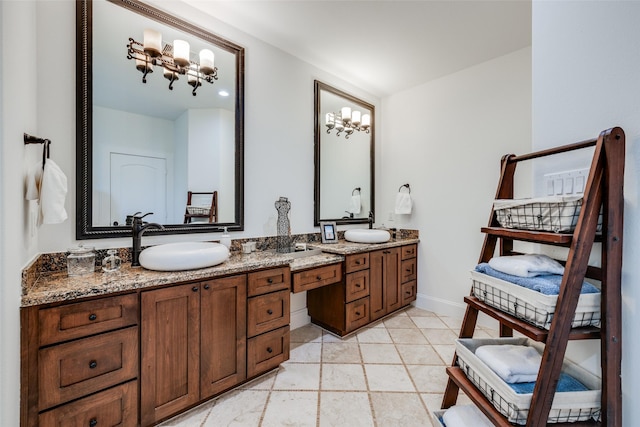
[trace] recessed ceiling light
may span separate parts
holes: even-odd
[[[220,96],[225,97],[229,96],[229,92],[228,92],[224,90],[220,90],[218,93]]]

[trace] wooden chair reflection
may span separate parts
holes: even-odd
[[[187,198],[187,204],[184,217],[184,224],[191,223],[193,218],[207,218],[209,223],[217,222],[218,216],[217,191],[209,192],[196,192],[188,191]],[[204,204],[192,205],[192,196],[198,196],[211,195],[211,205],[209,206]]]

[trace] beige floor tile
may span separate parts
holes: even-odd
[[[314,427],[317,425],[318,409],[318,391],[275,391],[270,394],[264,417],[260,426],[263,427],[280,427],[284,426],[307,427]]]
[[[371,400],[376,420],[378,426],[406,426],[417,427],[422,426],[431,427],[431,424],[428,413],[420,399],[419,395],[415,393],[371,393]]]
[[[446,329],[447,325],[441,320],[437,317],[416,317],[412,318],[412,319],[416,326],[421,329],[426,328],[434,329],[432,328]]]
[[[320,364],[284,363],[279,369],[273,388],[275,390],[318,390],[320,379]]]
[[[462,318],[444,316],[440,316],[439,318],[442,322],[446,324],[446,326],[453,330],[457,332],[460,330],[462,323]]]
[[[364,364],[369,390],[374,391],[387,391],[410,392],[414,392],[415,388],[404,366],[400,365],[376,365]]]
[[[446,387],[448,378],[444,366],[412,365],[407,365],[406,367],[418,390],[421,392],[433,393],[442,392]]]
[[[316,325],[310,324],[301,327],[293,330],[290,333],[290,342],[294,343],[321,342],[324,333],[322,329]]]
[[[324,343],[322,350],[322,363],[361,363],[360,351],[357,342],[341,343],[337,342],[335,343]]]
[[[357,334],[358,342],[363,343],[393,343],[390,335],[386,328],[382,327],[380,328],[373,328],[367,329]]]
[[[257,378],[243,385],[241,388],[245,389],[256,390],[271,390],[275,381],[277,373],[280,368],[276,368],[276,369]]]
[[[455,346],[453,345],[437,344],[439,345],[433,345],[434,350],[436,351],[447,365],[450,365],[453,359],[455,352]]]
[[[361,364],[323,364],[321,375],[321,390],[352,391],[366,391],[367,389],[363,368]]]
[[[325,333],[323,336],[323,343],[334,343],[338,342],[343,343],[357,343],[357,339],[355,335],[356,334],[345,337],[342,337],[342,338],[335,335],[329,333]]]
[[[368,396],[367,392],[321,392],[320,397],[320,427],[339,427],[343,426],[356,427],[373,427],[374,423]],[[379,422],[377,426],[383,426]]]
[[[395,316],[388,318],[383,321],[384,326],[388,329],[415,329],[416,325],[415,324],[410,317],[405,315],[406,316]]]
[[[269,391],[237,390],[224,395],[216,400],[203,426],[210,427],[236,427],[255,426],[259,425],[269,395]]]
[[[421,329],[421,331],[425,337],[426,337],[430,344],[450,344],[454,342],[457,338],[458,334],[450,329],[437,329],[430,328],[426,329]]]
[[[322,343],[320,342],[308,342],[306,343],[291,343],[290,353],[290,357],[289,362],[317,363],[321,363]]]
[[[399,344],[428,344],[427,340],[418,328],[413,329],[389,329],[388,331],[394,343]]]
[[[394,344],[368,344],[364,343],[360,345],[360,350],[364,363],[371,364],[379,363],[386,364],[401,364],[402,361]]]
[[[404,363],[414,365],[436,365],[443,366],[444,362],[439,355],[433,348],[433,347],[427,344],[423,345],[397,344],[396,347]]]
[[[436,410],[440,410],[444,395],[442,392],[445,390],[440,390],[439,392],[433,393],[421,393],[420,395],[426,406],[428,411],[431,413]]]
[[[430,311],[425,310],[418,308],[414,306],[412,306],[407,309],[403,312],[405,313],[409,316],[413,318],[414,317],[432,317],[436,316],[436,314]]]

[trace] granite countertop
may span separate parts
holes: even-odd
[[[379,244],[363,244],[340,241],[336,244],[311,244],[313,248],[321,249],[323,253],[300,258],[296,258],[289,254],[281,254],[270,251],[259,251],[248,254],[233,252],[229,259],[223,263],[212,267],[194,270],[170,272],[151,271],[141,267],[132,268],[127,262],[117,272],[105,273],[98,271],[89,275],[69,277],[65,271],[50,273],[41,273],[32,284],[24,289],[21,303],[22,307],[72,300],[95,296],[104,295],[184,282],[207,279],[239,273],[244,273],[260,269],[289,266],[292,272],[342,262],[345,255],[398,246],[419,242],[419,239],[399,239]]]

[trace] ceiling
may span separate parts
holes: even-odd
[[[182,0],[190,5],[249,34],[380,97],[396,93],[531,45],[531,0],[471,1],[445,0],[382,1],[280,0]]]

